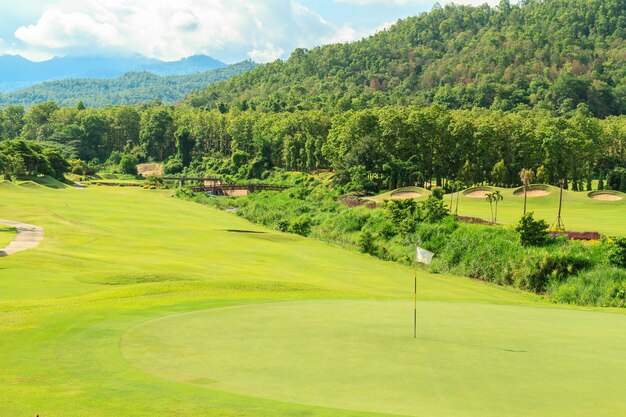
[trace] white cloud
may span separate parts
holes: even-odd
[[[270,61],[283,56],[285,52],[298,47],[312,47],[321,43],[350,41],[358,38],[358,34],[349,27],[337,28],[327,22],[320,16],[293,0],[176,0],[57,0],[56,5],[45,10],[36,23],[21,27],[15,33],[15,37],[25,45],[24,51],[32,55],[53,54],[91,54],[105,52],[137,53],[151,57],[172,60],[199,53],[213,55],[226,60],[236,60],[245,55],[262,62]]]

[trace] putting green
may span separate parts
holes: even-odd
[[[595,312],[505,305],[439,302],[420,302],[418,309],[419,338],[412,339],[412,304],[408,301],[330,301],[266,304],[231,307],[169,316],[146,322],[129,330],[122,339],[122,350],[125,357],[143,371],[165,378],[229,392],[301,404],[415,416],[603,416],[626,416],[626,387],[623,382],[626,369],[623,353],[626,345],[626,316]]]

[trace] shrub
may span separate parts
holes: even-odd
[[[133,175],[137,175],[137,167],[138,161],[136,157],[131,155],[123,155],[118,166],[118,169],[120,173]]]
[[[534,212],[529,212],[523,216],[515,230],[519,233],[520,241],[523,246],[540,246],[546,244],[549,240],[548,224],[543,220],[534,220]]]
[[[374,255],[376,255],[376,248],[374,236],[368,230],[364,230],[361,234],[358,241],[359,250],[363,253]]]
[[[614,237],[610,239],[608,253],[609,261],[614,265],[622,268],[626,268],[626,238],[622,237]]]
[[[309,235],[311,231],[312,222],[310,216],[306,215],[301,215],[291,220],[289,227],[289,231],[291,232],[305,237]]]

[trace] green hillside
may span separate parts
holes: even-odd
[[[504,0],[494,9],[486,5],[475,7],[450,5],[436,8],[430,12],[402,20],[389,29],[357,42],[324,46],[309,50],[297,49],[287,62],[277,61],[223,84],[209,87],[206,91],[192,94],[186,101],[194,106],[217,106],[221,103],[242,106],[250,105],[263,110],[284,110],[322,108],[338,111],[391,104],[419,104],[438,103],[454,108],[487,107],[504,110],[538,107],[565,114],[584,102],[595,116],[626,113],[626,0],[526,0],[515,6]]]
[[[54,100],[58,105],[74,106],[81,100],[88,107],[101,107],[109,105],[134,104],[156,100],[160,100],[166,103],[172,103],[180,100],[193,91],[201,90],[211,83],[226,80],[234,76],[242,74],[255,68],[256,64],[251,61],[244,61],[227,67],[208,71],[182,75],[159,76],[149,72],[131,72],[117,78],[107,79],[68,79],[41,83],[25,89],[0,95],[0,106],[18,105],[29,106]]]

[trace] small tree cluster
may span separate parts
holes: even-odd
[[[549,225],[543,220],[534,220],[534,212],[529,212],[523,216],[515,230],[519,233],[520,241],[523,246],[540,246],[544,245],[549,241],[550,237],[548,229]]]

